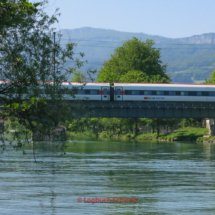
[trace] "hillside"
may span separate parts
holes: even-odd
[[[65,29],[61,30],[62,38],[62,44],[65,44],[69,42],[77,42],[78,44],[76,52],[85,52],[85,58],[88,62],[82,69],[82,71],[86,71],[90,69],[100,69],[102,66],[104,61],[109,59],[115,48],[122,45],[123,41],[130,39],[133,37],[137,37],[144,41],[147,39],[154,39],[156,48],[161,48],[161,54],[163,63],[167,63],[168,65],[167,71],[174,82],[183,83],[198,83],[203,82],[205,78],[208,78],[210,74],[215,68],[214,64],[215,62],[215,33],[211,33],[184,38],[174,39],[162,37],[161,36],[149,35],[142,33],[136,33],[122,32],[111,30],[100,29],[85,27],[87,28],[71,29]]]

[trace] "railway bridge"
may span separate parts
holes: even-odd
[[[116,101],[81,101],[77,108],[74,108],[74,113],[79,117],[84,117],[88,118],[92,117],[123,118],[215,118],[215,102],[163,102],[165,101],[159,102],[149,102],[151,101],[143,102],[138,102]],[[72,101],[72,103],[76,104],[76,101]]]

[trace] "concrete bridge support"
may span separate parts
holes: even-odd
[[[209,136],[211,136],[215,135],[215,124],[214,119],[212,119],[206,118],[205,122],[206,120],[206,128],[209,129]]]

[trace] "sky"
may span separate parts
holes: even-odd
[[[109,29],[126,32],[143,33],[151,35],[157,35],[172,38],[180,38],[207,33],[215,32],[215,0],[49,0],[49,6],[46,8],[46,12],[51,16],[56,8],[60,8],[61,15],[59,19],[59,23],[55,26],[57,30],[64,29],[72,29],[86,27]]]

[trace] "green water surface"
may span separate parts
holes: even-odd
[[[32,144],[25,144],[23,147],[16,150],[11,146],[7,146],[6,150],[0,155],[0,214],[32,215],[37,214],[88,214],[93,215],[108,214],[124,214],[128,215],[145,214],[215,214],[215,145],[196,143],[188,143],[144,142],[134,142],[82,139],[65,143],[55,143],[45,142],[35,143],[35,153],[37,162],[34,161],[32,153]],[[102,200],[108,197],[112,202],[98,202],[92,203],[97,198]],[[123,202],[119,199],[125,199],[134,199],[130,202]],[[114,202],[114,197],[119,201],[121,202]],[[92,202],[84,202],[84,198],[88,200]],[[138,202],[132,202],[135,198]]]

